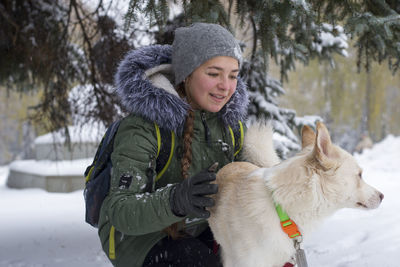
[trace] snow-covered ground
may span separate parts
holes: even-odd
[[[396,225],[400,220],[400,195],[400,137],[389,136],[370,150],[365,151],[360,155],[356,155],[356,159],[363,169],[363,178],[370,184],[382,192],[386,196],[378,209],[370,211],[355,210],[351,209],[341,210],[328,220],[313,234],[313,238],[307,242],[306,247],[307,255],[310,266],[352,267],[356,266],[371,267],[395,267],[400,266],[399,260],[400,246],[400,225]]]
[[[0,167],[0,267],[40,267],[44,266],[67,267],[95,267],[111,266],[101,249],[96,230],[84,222],[84,205],[82,191],[70,193],[49,193],[39,189],[31,189],[17,190],[7,188],[5,184],[8,171],[8,166]],[[379,209],[371,211],[364,211],[347,209],[338,212],[324,223],[306,243],[305,248],[310,267],[342,267],[349,266],[394,267],[400,266],[398,257],[400,250],[400,228],[397,224],[400,220],[399,210],[400,206],[400,154],[400,137],[389,136],[383,141],[360,155],[355,156],[364,170],[364,179],[385,194],[385,198]]]
[[[101,267],[111,266],[101,248],[96,230],[84,222],[84,209],[83,194],[81,190],[71,193],[49,193],[40,189],[28,189],[20,190],[7,188],[5,184],[8,171],[8,167],[0,167],[0,267]]]

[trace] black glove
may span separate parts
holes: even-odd
[[[185,180],[178,184],[171,190],[170,203],[172,212],[177,216],[181,216],[192,215],[199,218],[209,218],[210,214],[205,208],[214,206],[215,202],[213,199],[204,195],[216,194],[218,191],[218,184],[210,184],[211,181],[215,181],[216,177],[215,173],[218,163],[214,163],[212,166]]]

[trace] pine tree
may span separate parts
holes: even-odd
[[[159,38],[176,26],[168,22],[170,3],[182,5],[181,25],[188,25],[197,21],[216,23],[223,25],[232,31],[239,31],[249,27],[252,34],[251,41],[246,43],[251,52],[243,67],[242,73],[250,85],[252,101],[250,112],[251,117],[265,117],[273,119],[275,127],[280,134],[291,140],[281,151],[283,157],[293,148],[296,141],[293,129],[309,122],[296,117],[294,111],[280,108],[278,100],[279,96],[284,93],[282,83],[286,82],[288,71],[294,71],[297,61],[307,65],[310,59],[316,58],[334,63],[331,55],[339,53],[346,56],[346,36],[351,37],[357,45],[357,65],[359,69],[365,67],[368,71],[372,61],[386,62],[394,74],[400,67],[400,5],[398,0],[248,0],[244,1],[226,0],[158,0],[130,1],[125,23],[125,33],[121,36],[114,34],[120,29],[108,30],[115,26],[106,16],[107,7],[101,0],[95,10],[89,12],[79,0],[36,1],[0,0],[0,7],[0,83],[11,90],[24,91],[39,87],[43,88],[43,99],[36,109],[37,118],[44,119],[54,130],[70,123],[72,111],[69,105],[69,91],[77,84],[84,86],[90,83],[90,97],[85,105],[94,105],[88,116],[108,123],[112,121],[118,111],[117,103],[110,92],[110,77],[113,70],[107,67],[114,66],[106,58],[114,58],[116,62],[121,58],[126,50],[135,47],[129,40],[137,40],[137,36],[143,33],[133,23],[144,15],[148,20],[146,32],[158,32],[155,39],[159,42],[165,42]],[[272,61],[280,67],[280,82],[270,76],[269,70]],[[111,47],[120,47],[120,51],[112,51]],[[239,27],[235,28],[232,22],[237,20]],[[104,50],[100,61],[99,50]]]
[[[119,36],[114,32],[116,25],[112,18],[104,15],[105,6],[101,0],[94,11],[89,12],[87,7],[79,0],[64,1],[60,0],[30,0],[26,1],[10,0],[0,0],[0,86],[12,90],[24,93],[31,91],[42,91],[42,98],[39,104],[31,108],[35,111],[30,119],[42,124],[40,125],[50,132],[62,128],[67,129],[67,125],[71,123],[71,117],[75,107],[70,105],[69,96],[70,90],[77,84],[91,84],[92,89],[86,104],[96,103],[95,107],[85,115],[88,121],[95,118],[106,123],[112,122],[115,117],[117,103],[116,98],[110,91],[112,81],[111,74],[124,53],[132,47],[128,42],[126,36]]]

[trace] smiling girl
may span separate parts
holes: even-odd
[[[215,205],[209,195],[217,193],[219,187],[211,182],[215,180],[215,172],[221,167],[235,160],[235,149],[229,128],[239,129],[239,121],[244,120],[247,111],[248,99],[245,86],[238,74],[242,62],[240,46],[228,30],[216,24],[196,23],[189,27],[177,28],[173,45],[154,45],[131,51],[120,64],[115,78],[117,93],[123,106],[130,114],[121,122],[114,141],[114,148],[111,158],[112,162],[111,189],[102,206],[99,223],[99,235],[105,252],[115,266],[221,266],[207,221],[209,214],[206,208]],[[157,178],[155,159],[158,154],[157,135],[154,122],[163,130],[173,131],[175,142],[172,156],[169,160],[169,166],[160,179]]]

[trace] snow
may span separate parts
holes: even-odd
[[[92,158],[84,158],[86,159],[68,160],[59,161],[41,160],[40,161],[34,160],[20,160],[14,161],[9,165],[9,169],[23,173],[28,172],[28,173],[43,176],[61,176],[68,175],[77,176],[81,175],[85,172],[85,168],[91,164],[93,160]]]
[[[43,267],[47,266],[64,267],[76,266],[99,267],[111,266],[101,248],[96,229],[84,222],[84,206],[82,190],[70,193],[51,193],[38,189],[26,189],[22,190],[10,189],[5,186],[9,166],[2,166],[0,172],[0,267]],[[365,180],[386,195],[381,206],[377,210],[365,211],[348,209],[339,211],[316,230],[310,239],[306,240],[304,245],[309,266],[340,267],[350,266],[355,267],[392,267],[399,266],[397,256],[400,250],[400,228],[395,224],[400,220],[400,216],[397,212],[400,205],[400,171],[397,167],[400,161],[400,137],[389,136],[369,150],[355,156],[363,170]]]
[[[100,14],[109,16],[113,18],[118,26],[114,32],[120,37],[125,36],[132,45],[136,48],[149,45],[154,43],[154,38],[147,33],[148,27],[150,24],[148,17],[142,12],[137,12],[137,21],[131,24],[128,31],[124,31],[124,26],[126,22],[125,17],[129,9],[130,0],[121,0],[117,1],[109,0],[102,0],[103,5],[105,9],[100,11]],[[88,9],[94,10],[99,4],[100,0],[84,0],[83,3]],[[180,9],[178,5],[172,3],[168,3],[171,7],[171,12],[170,16],[174,16]],[[131,31],[135,32],[134,39],[130,35]],[[152,26],[151,31],[157,30],[157,27]],[[142,3],[142,8],[144,7],[145,3]]]
[[[0,167],[0,267],[22,267],[69,266],[102,267],[111,266],[101,249],[96,230],[84,222],[84,209],[82,190],[71,193],[49,193],[40,189],[28,189],[20,190],[7,188],[5,184],[8,171],[8,166]]]
[[[342,56],[347,57],[348,57],[348,53],[346,49],[348,48],[347,37],[342,26],[338,25],[334,26],[330,24],[324,23],[322,25],[322,30],[319,37],[320,38],[320,42],[313,42],[312,46],[314,50],[321,54],[321,53],[325,47],[332,47],[336,46],[339,48],[339,52]],[[336,33],[333,32],[335,31]]]
[[[82,126],[68,126],[69,136],[71,143],[99,143],[105,132],[105,128],[102,124],[91,123],[93,124],[86,124]],[[37,137],[34,141],[35,145],[42,144],[64,144],[66,140],[66,137],[63,129],[58,131],[50,133]]]
[[[316,122],[321,121],[322,123],[323,119],[319,116],[315,115],[306,115],[302,117],[296,117],[294,118],[295,122],[295,125],[316,125]]]

